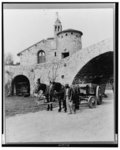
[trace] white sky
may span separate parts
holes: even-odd
[[[113,9],[108,8],[106,9],[5,9],[4,12],[4,49],[5,53],[12,53],[13,56],[15,61],[18,61],[16,54],[37,42],[38,42],[43,39],[54,36],[54,33],[53,26],[56,19],[56,12],[60,13],[59,14],[59,17],[62,23],[63,29],[68,29],[70,28],[82,31],[83,33],[82,39],[82,43],[83,47],[86,47],[102,40],[111,37],[113,37]]]

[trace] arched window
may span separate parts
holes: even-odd
[[[46,61],[45,56],[45,52],[42,50],[41,49],[38,53],[38,63],[44,63]]]

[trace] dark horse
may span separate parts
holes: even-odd
[[[66,112],[66,108],[67,110],[66,106],[66,102],[64,97],[65,89],[63,85],[61,83],[57,82],[52,82],[52,91],[55,97],[57,97],[59,103],[59,107],[58,112],[61,112],[62,108],[61,104],[62,105],[63,104],[64,111]]]

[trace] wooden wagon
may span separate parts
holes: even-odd
[[[79,98],[80,96],[80,102],[84,100],[88,102],[88,106],[91,108],[92,108],[96,107],[97,103],[99,106],[102,102],[102,98],[104,91],[101,89],[104,89],[100,87],[102,86],[100,85],[89,83],[85,83],[87,84],[79,84],[80,93]]]

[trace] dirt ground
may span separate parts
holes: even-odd
[[[6,123],[5,130],[5,135],[6,143],[27,142],[40,142],[68,142],[99,141],[114,141],[114,104],[113,91],[109,90],[105,92],[108,96],[109,97],[103,99],[103,104],[101,105],[97,105],[97,107],[93,109],[91,109],[86,105],[88,104],[82,104],[79,111],[78,110],[76,114],[70,114],[72,115],[63,112],[59,113],[58,112],[58,108],[54,108],[54,110],[49,112],[44,110],[34,113],[22,114],[6,118],[5,123]]]
[[[47,108],[47,103],[44,102],[44,100],[39,101],[39,106],[37,103],[37,98],[33,97],[25,97],[15,96],[11,96],[9,97],[5,97],[5,116],[8,117],[14,116],[20,114],[26,114],[32,112],[32,113],[34,112],[43,111],[41,110],[46,110]],[[58,102],[56,100],[53,104],[53,107],[57,107],[58,106]]]

